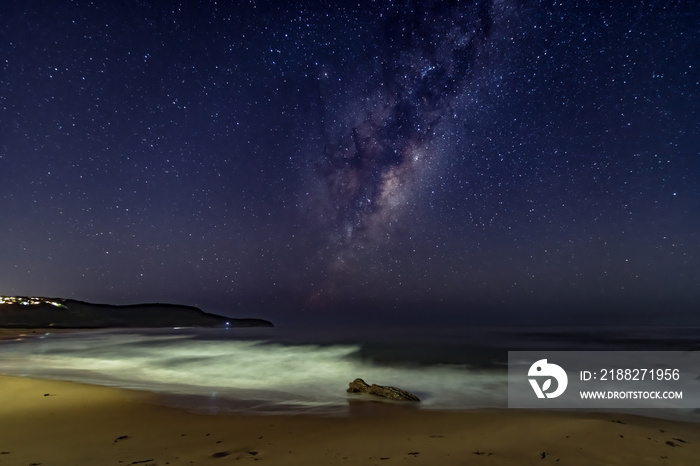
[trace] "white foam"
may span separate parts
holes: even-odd
[[[259,400],[269,405],[337,408],[347,405],[346,389],[349,382],[358,377],[364,378],[367,382],[400,387],[417,394],[423,401],[422,407],[463,409],[490,406],[505,406],[507,377],[504,371],[475,371],[456,366],[411,367],[374,364],[355,356],[361,348],[357,345],[294,345],[234,340],[201,340],[179,335],[165,336],[142,335],[104,332],[96,334],[76,334],[4,344],[0,351],[0,372],[25,376],[48,377],[169,393],[197,395],[224,400]]]
[[[359,376],[369,383],[397,386],[418,395],[422,399],[421,406],[428,409],[471,409],[507,406],[507,372],[505,366],[496,369],[480,370],[458,365],[417,365],[374,363],[360,357],[360,344],[307,344],[271,343],[260,340],[218,339],[222,334],[198,338],[191,334],[180,333],[149,335],[114,331],[70,334],[52,334],[37,338],[0,342],[0,373],[45,378],[52,378],[159,392],[165,394],[196,395],[192,397],[169,397],[169,403],[188,408],[211,412],[250,410],[257,412],[305,412],[343,414],[348,408],[347,384]],[[698,415],[692,410],[634,410],[637,414],[698,422]]]

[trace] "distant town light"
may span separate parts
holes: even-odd
[[[36,297],[28,297],[6,296],[0,296],[0,304],[17,304],[25,306],[30,305],[48,304],[52,305],[56,307],[65,307],[64,305],[58,302],[50,300],[46,298]]]

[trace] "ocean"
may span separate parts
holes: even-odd
[[[397,386],[421,397],[420,409],[465,410],[508,407],[507,351],[526,350],[595,350],[700,351],[700,328],[677,327],[533,328],[421,328],[370,329],[362,328],[289,327],[285,328],[173,329],[120,329],[30,334],[17,339],[0,341],[0,374],[65,380],[157,392],[163,403],[205,413],[241,412],[334,415],[348,415],[356,395],[346,394],[348,383],[358,377],[375,384]],[[639,409],[636,414],[700,422],[698,410]]]

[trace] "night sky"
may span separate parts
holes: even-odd
[[[0,8],[0,294],[60,297],[115,304],[162,302],[196,305],[210,312],[291,322],[317,319],[340,322],[583,323],[648,323],[699,324],[700,316],[700,7],[694,1],[516,1],[286,2],[40,1],[8,0]]]

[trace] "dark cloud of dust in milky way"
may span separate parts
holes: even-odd
[[[504,15],[488,2],[479,2],[467,8],[453,8],[443,2],[412,2],[408,7],[395,13],[382,22],[377,40],[382,48],[375,51],[374,68],[368,77],[372,84],[371,94],[365,97],[363,106],[349,123],[334,131],[326,128],[323,122],[319,125],[323,143],[322,156],[315,161],[318,172],[324,183],[318,213],[319,220],[328,233],[323,255],[328,276],[309,298],[307,304],[312,306],[324,303],[345,279],[360,272],[354,256],[374,247],[374,243],[389,240],[400,228],[403,210],[411,209],[413,193],[430,175],[431,169],[440,165],[438,158],[443,154],[432,144],[436,136],[444,136],[440,123],[451,115],[453,105],[472,89],[470,85],[483,77],[479,70],[488,63],[486,47],[494,22]],[[318,88],[318,111],[324,111],[324,96]]]

